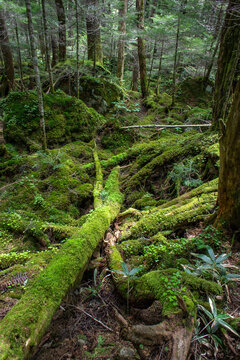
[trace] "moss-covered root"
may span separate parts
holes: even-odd
[[[114,169],[110,175],[107,184],[107,197],[103,205],[94,210],[80,229],[68,240],[64,243],[62,247],[49,264],[28,288],[25,293],[19,301],[0,323],[0,360],[19,360],[29,358],[33,348],[37,345],[42,336],[46,330],[55,312],[68,291],[82,276],[95,248],[103,237],[105,232],[119,212],[122,199],[119,189],[118,179],[119,173],[119,169]]]
[[[102,206],[102,202],[101,193],[103,189],[103,176],[100,162],[98,156],[96,145],[93,151],[94,161],[95,161],[96,175],[96,181],[93,192],[94,200],[94,206],[95,210],[98,206]]]

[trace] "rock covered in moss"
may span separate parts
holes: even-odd
[[[53,94],[44,95],[44,104],[47,138],[48,146],[52,146],[76,140],[90,141],[93,137],[99,127],[103,125],[105,121],[104,117],[100,115],[93,109],[86,106],[83,101],[67,95],[60,90]],[[33,91],[28,92],[13,92],[5,99],[1,101],[0,106],[1,111],[4,117],[4,134],[6,141],[16,144],[22,147],[26,146],[33,149],[38,150],[41,137],[40,127],[39,123],[40,119],[38,107],[37,94]]]

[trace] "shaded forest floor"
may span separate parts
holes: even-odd
[[[0,268],[0,315],[2,319],[42,271],[54,258],[62,244],[75,233],[90,218],[93,211],[93,192],[95,180],[94,143],[91,139],[94,134],[104,181],[115,166],[119,166],[121,191],[125,197],[121,212],[107,233],[99,248],[95,252],[81,283],[71,290],[55,315],[50,327],[33,355],[32,360],[57,359],[172,359],[175,346],[169,328],[167,335],[158,326],[165,321],[176,325],[181,334],[184,328],[190,329],[188,336],[192,339],[188,359],[236,359],[239,355],[240,346],[235,335],[231,330],[226,333],[220,326],[215,332],[210,329],[204,310],[211,311],[210,299],[214,299],[218,313],[227,313],[232,316],[227,320],[235,331],[239,331],[240,298],[238,281],[239,263],[237,244],[234,235],[222,229],[216,229],[212,226],[217,212],[217,193],[219,160],[218,135],[200,128],[194,130],[190,125],[209,123],[211,115],[208,103],[209,93],[197,101],[190,87],[185,86],[179,93],[179,102],[171,109],[171,97],[167,94],[151,95],[143,106],[139,94],[132,92],[122,99],[117,99],[103,116],[76,99],[59,91],[54,95],[46,95],[45,101],[49,136],[50,149],[46,155],[40,150],[38,129],[35,123],[36,96],[33,92],[28,95],[14,92],[1,105],[5,113],[7,146],[1,148],[0,175],[1,202],[0,207]],[[176,125],[173,130],[121,129],[133,125],[155,124]],[[216,265],[217,256],[222,255],[222,262],[225,272]],[[85,114],[83,118],[75,128],[76,114]],[[138,341],[134,338],[139,324],[142,332]],[[160,331],[148,338],[144,331]],[[189,104],[180,102],[184,95],[188,95]],[[23,124],[26,116],[31,120],[28,128]],[[207,268],[202,255],[210,257],[207,264],[212,266]],[[181,124],[189,125],[186,131],[176,126]],[[100,196],[103,202],[107,194],[102,189]],[[107,105],[101,102],[95,106],[97,110]],[[128,275],[126,268],[135,271],[135,276]],[[198,326],[189,325],[193,318]],[[232,273],[236,274],[235,278],[227,278]],[[151,339],[158,337],[157,343]],[[231,256],[224,257],[225,252]]]

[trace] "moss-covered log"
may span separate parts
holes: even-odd
[[[216,180],[212,180],[211,185],[208,183],[197,188],[192,191],[177,198],[167,203],[158,207],[149,213],[145,214],[135,225],[131,227],[130,232],[122,234],[122,240],[131,237],[136,238],[140,236],[152,236],[161,231],[180,229],[188,225],[193,224],[206,218],[213,210],[216,204],[217,197]]]
[[[0,323],[0,360],[25,359],[29,357],[33,349],[38,343],[50,323],[51,319],[58,307],[70,288],[72,288],[76,282],[80,280],[95,248],[104,235],[110,224],[117,215],[120,209],[122,198],[118,185],[119,169],[115,168],[111,173],[105,185],[106,196],[103,205],[96,208],[88,217],[86,221],[80,229],[69,239],[65,242],[59,251],[49,264],[27,289],[25,293],[19,301]]]

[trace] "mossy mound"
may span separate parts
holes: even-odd
[[[177,101],[182,102],[189,105],[196,105],[201,104],[206,106],[207,105],[211,102],[212,98],[213,86],[213,84],[209,79],[207,83],[203,77],[197,77],[195,78],[188,78],[186,79],[178,86]]]
[[[124,92],[122,88],[116,84],[111,82],[110,80],[91,76],[92,75],[85,75],[80,77],[79,84],[79,97],[87,106],[92,107],[100,113],[105,113],[110,105],[114,102],[120,101],[124,97]],[[60,89],[69,95],[76,96],[77,92],[76,74],[72,72],[66,74],[65,71],[62,76],[60,76],[55,85],[55,89]]]
[[[84,102],[68,95],[60,91],[53,94],[44,95],[44,100],[45,118],[48,146],[51,147],[75,140],[90,141],[94,136],[98,128],[102,126],[105,121],[104,117],[100,115],[93,109],[87,107]],[[32,91],[28,92],[13,92],[5,99],[1,101],[0,106],[4,121],[4,134],[5,140],[21,147],[28,146],[26,147],[35,150],[39,149],[39,143],[41,142],[40,121],[37,96],[36,92]]]

